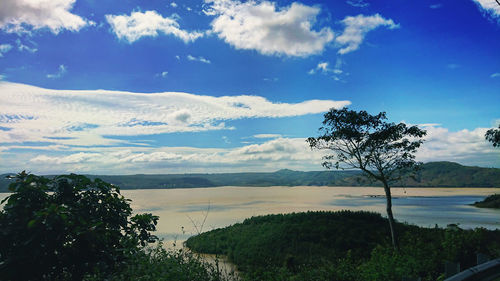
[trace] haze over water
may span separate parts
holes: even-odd
[[[182,241],[197,233],[234,224],[252,216],[270,214],[326,210],[361,210],[377,212],[385,216],[385,200],[383,188],[369,187],[312,187],[308,186],[288,187],[275,186],[277,187],[228,187],[181,189],[123,190],[122,194],[126,197],[132,199],[132,206],[135,212],[150,212],[160,217],[157,235],[167,241]],[[464,228],[484,227],[490,229],[500,228],[500,210],[478,208],[467,205],[483,199],[485,196],[495,193],[500,193],[500,188],[393,188],[393,209],[396,220],[427,227],[439,226],[444,227],[452,223]],[[207,212],[205,223],[200,229]],[[194,227],[193,222],[197,225],[198,230]]]

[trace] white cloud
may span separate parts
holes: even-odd
[[[6,53],[12,49],[12,45],[8,44],[0,44],[0,57],[3,57],[3,54]]]
[[[290,168],[300,170],[322,170],[321,161],[322,151],[311,151],[304,138],[277,138],[260,144],[254,144],[233,148],[204,148],[182,147],[162,147],[158,148],[146,147],[107,147],[77,148],[79,151],[71,151],[52,153],[48,151],[37,154],[21,154],[24,158],[18,162],[23,164],[30,163],[30,171],[37,173],[59,173],[64,171],[79,172],[124,174],[129,173],[220,172],[230,172],[253,171],[273,171],[283,168]],[[15,167],[0,163],[0,170],[20,170],[24,167]],[[221,137],[223,142],[228,141],[228,138]],[[8,157],[8,151],[2,155]]]
[[[157,74],[157,76],[164,78],[168,77],[168,71],[164,71],[162,72]]]
[[[357,50],[363,41],[365,36],[368,32],[381,26],[385,26],[390,29],[394,29],[399,28],[399,24],[395,24],[392,19],[386,19],[378,14],[370,16],[359,15],[354,17],[350,15],[341,21],[345,28],[342,34],[335,39],[335,42],[342,48],[337,52],[340,54],[345,54]]]
[[[491,78],[495,78],[500,77],[500,73],[494,73],[490,75]]]
[[[302,170],[322,170],[321,163],[321,157],[329,151],[319,151],[310,149],[304,138],[283,138],[276,134],[261,134],[256,137],[276,137],[259,144],[250,144],[232,148],[159,147],[140,146],[71,147],[60,145],[52,145],[51,149],[30,153],[9,153],[10,148],[22,149],[23,146],[1,146],[6,150],[0,151],[2,158],[6,161],[0,161],[0,171],[19,171],[26,168],[26,163],[30,163],[30,171],[37,173],[84,172],[105,174],[158,173],[225,172],[258,171],[273,171],[283,168]],[[482,128],[452,132],[445,128],[431,126],[425,128],[428,133],[426,141],[417,152],[417,160],[425,162],[436,161],[452,161],[467,165],[474,165],[490,167],[500,167],[499,152],[483,139],[487,128]],[[100,93],[106,95],[110,93]]]
[[[211,62],[211,61],[201,56],[197,57],[195,57],[191,55],[187,55],[187,59],[190,61],[196,61],[208,64],[212,63]]]
[[[332,73],[337,74],[341,74],[343,71],[339,68],[337,66],[333,68],[330,67],[328,62],[319,62],[316,67],[310,70],[308,73],[312,75],[318,72],[325,74]]]
[[[263,139],[270,138],[279,138],[283,136],[279,134],[257,134],[252,136],[254,137],[252,138],[265,138]]]
[[[350,101],[309,100],[299,103],[276,103],[259,96],[247,96],[249,95],[215,97],[174,92],[154,93],[136,93],[117,91],[95,90],[52,90],[4,81],[0,81],[0,126],[9,129],[0,135],[0,143],[43,142],[72,146],[117,145],[126,143],[106,136],[131,136],[181,132],[195,132],[212,130],[233,129],[225,124],[225,121],[245,118],[255,118],[268,117],[273,118],[297,116],[324,112],[333,107],[338,108],[349,105]]]
[[[463,130],[456,132],[452,132],[445,128],[433,126],[425,128],[427,131],[426,141],[419,150],[417,154],[417,159],[424,162],[433,161],[451,161],[460,163],[465,165],[492,166],[500,167],[500,159],[498,156],[499,152],[493,148],[490,144],[486,142],[484,137],[485,133],[488,128],[477,128],[473,130]]]
[[[369,3],[367,3],[362,0],[349,0],[347,1],[346,2],[346,3],[354,7],[363,8],[369,6]]]
[[[309,6],[295,2],[287,7],[277,7],[276,3],[267,1],[258,2],[254,1],[243,2],[228,0],[205,0],[212,5],[204,13],[216,17],[211,23],[212,30],[220,38],[237,49],[255,50],[266,55],[306,56],[321,53],[327,44],[333,40],[334,35],[331,29],[327,27],[317,30],[313,29],[316,19],[321,10],[318,6]]]
[[[46,75],[46,77],[52,79],[56,79],[60,78],[66,74],[67,72],[67,67],[61,64],[58,69],[57,73],[49,74]]]
[[[124,15],[105,15],[106,19],[111,26],[113,32],[119,39],[123,39],[131,43],[136,41],[145,36],[156,37],[160,32],[168,35],[172,35],[180,39],[186,43],[192,42],[205,35],[201,32],[195,31],[191,32],[181,29],[176,17],[175,16],[169,17],[164,17],[153,10],[154,11],[138,12],[132,12],[130,16]]]
[[[9,33],[14,32],[19,33],[46,28],[50,29],[52,33],[57,34],[63,30],[78,31],[89,23],[87,20],[70,12],[76,0],[52,0],[48,1],[38,0],[26,0],[22,1],[16,0],[2,0],[0,12],[0,28]]]
[[[178,6],[177,3],[173,2],[169,4],[171,5],[170,6],[174,8],[176,8]]]
[[[308,71],[308,74],[312,75],[318,73],[320,73],[324,75],[331,75],[331,79],[332,78],[336,81],[344,81],[343,78],[349,73],[343,73],[345,72],[341,69],[343,64],[343,61],[340,57],[336,59],[336,62],[334,67],[330,67],[330,66],[329,62],[319,62],[316,67]]]
[[[474,0],[472,1],[476,2],[483,12],[488,13],[491,17],[498,18],[500,17],[500,6],[496,0]]]
[[[85,148],[77,147],[70,150],[59,151],[49,150],[44,151],[39,154],[16,154],[12,157],[22,157],[17,161],[0,161],[0,170],[7,171],[26,169],[23,165],[30,162],[30,168],[34,172],[56,173],[62,171],[104,173],[112,173],[116,174],[133,173],[237,172],[246,171],[273,171],[283,168],[302,170],[322,170],[321,163],[321,157],[329,151],[319,151],[310,149],[304,138],[289,138],[277,137],[260,144],[251,144],[233,148],[158,147],[93,147]],[[428,134],[425,142],[417,153],[417,160],[425,162],[436,161],[452,161],[467,165],[475,165],[491,167],[500,167],[499,152],[484,140],[484,134],[487,128],[481,128],[452,132],[447,129],[438,127],[427,127]],[[10,159],[8,150],[1,152],[4,159]],[[14,165],[18,163],[19,167]]]
[[[276,77],[270,78],[266,77],[262,79],[264,80],[262,81],[271,82],[276,82],[280,79]]]
[[[38,51],[39,50],[35,47],[30,47],[22,43],[20,39],[17,39],[16,42],[17,47],[19,51],[26,51],[30,53],[34,53]]]

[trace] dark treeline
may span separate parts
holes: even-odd
[[[400,252],[392,250],[386,219],[375,213],[343,211],[340,212],[314,212],[261,216],[248,219],[232,226],[207,232],[187,240],[186,245],[193,250],[199,252],[226,255],[242,272],[243,280],[337,280],[341,281],[382,280],[387,281],[400,280],[404,277],[420,277],[424,280],[442,280],[445,261],[460,262],[462,269],[476,265],[476,252],[496,257],[500,249],[500,230],[490,231],[485,229],[463,230],[455,226],[446,229],[440,228],[423,228],[407,224],[397,223],[397,228],[400,235]]]
[[[261,187],[270,186],[377,186],[381,184],[369,180],[358,171],[319,171],[307,172],[287,170],[280,170],[272,173],[231,173],[209,174],[174,174],[152,175],[88,175],[89,179],[99,178],[105,181],[119,186],[123,189],[146,189],[169,188],[187,188],[229,186],[257,186]],[[463,166],[459,164],[450,162],[431,162],[423,165],[421,169],[414,178],[407,177],[402,181],[394,183],[391,186],[420,187],[500,187],[500,169]],[[6,173],[0,177],[0,192],[7,192],[7,187],[10,181],[5,179]]]

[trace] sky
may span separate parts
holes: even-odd
[[[311,151],[304,139],[318,135],[324,113],[330,109],[347,107],[354,110],[365,110],[372,114],[386,112],[390,122],[404,122],[427,130],[425,142],[416,154],[419,161],[452,161],[467,165],[500,168],[500,151],[484,140],[485,130],[500,125],[500,5],[494,0],[372,1],[368,0],[304,1],[248,1],[226,0],[151,1],[43,0],[2,0],[0,12],[0,173],[27,171],[39,174],[74,173],[112,174],[195,173],[274,171],[285,168],[297,170],[322,170],[321,151]]]

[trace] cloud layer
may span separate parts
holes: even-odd
[[[36,153],[10,153],[9,150],[17,147],[7,147],[6,151],[2,152],[2,158],[8,160],[15,157],[16,161],[3,161],[0,165],[1,170],[10,171],[24,169],[27,164],[33,172],[44,173],[78,172],[99,173],[129,174],[134,173],[175,173],[198,172],[229,172],[254,171],[273,171],[283,168],[289,168],[299,170],[322,170],[321,157],[328,151],[311,151],[304,138],[285,138],[275,134],[262,134],[253,137],[271,139],[259,144],[253,144],[232,148],[159,147],[129,147],[125,146],[113,147],[77,147],[69,148],[62,146],[52,146]],[[417,153],[417,160],[425,162],[434,161],[453,161],[466,165],[492,166],[500,167],[499,151],[495,149],[483,139],[486,128],[478,128],[472,131],[464,130],[457,132],[451,132],[443,127],[426,127],[428,133],[426,141]]]
[[[349,105],[350,101],[310,100],[294,104],[272,102],[262,97],[245,95],[216,97],[174,92],[154,93],[147,94],[115,91],[95,90],[83,91],[61,90],[49,90],[26,85],[0,81],[0,128],[3,132],[0,136],[0,143],[45,142],[67,145],[89,146],[98,145],[115,145],[120,142],[105,136],[133,136],[180,132],[194,132],[212,130],[233,129],[225,125],[224,121],[246,118],[270,117],[272,118],[297,116],[324,112],[333,107],[338,108]]]
[[[278,8],[274,2],[265,1],[261,2],[249,1],[243,3],[238,1],[224,0],[207,0],[211,5],[205,13],[216,17],[211,24],[213,32],[220,38],[237,49],[256,50],[262,54],[269,55],[306,56],[322,52],[327,44],[333,40],[334,36],[333,31],[327,27],[318,30],[314,29],[316,18],[320,12],[320,8],[315,6],[308,6],[295,2],[288,7]]]
[[[180,39],[186,43],[192,42],[204,35],[204,33],[196,31],[189,32],[180,28],[180,26],[175,17],[164,17],[155,11],[148,11],[144,12],[133,12],[129,15],[106,15],[106,19],[111,26],[113,32],[117,37],[117,38],[125,40],[131,43],[136,41],[143,37],[149,36],[150,37],[156,37],[160,32],[165,34],[174,36]]]
[[[78,31],[85,26],[93,23],[81,17],[70,12],[76,0],[52,0],[48,1],[38,0],[26,0],[22,1],[16,0],[2,0],[0,12],[0,28],[7,32],[27,32],[44,28],[48,28],[52,33],[56,34],[63,30]]]

